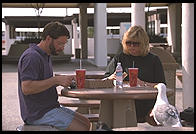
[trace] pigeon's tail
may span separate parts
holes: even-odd
[[[172,127],[182,127],[182,124],[179,122],[181,121],[177,122],[174,126],[173,124]]]

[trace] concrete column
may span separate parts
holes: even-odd
[[[12,42],[13,44],[15,40],[14,39],[10,39],[10,26],[6,24],[5,27],[5,55],[8,55]]]
[[[72,20],[73,32],[73,36],[74,44],[75,48],[79,48],[80,44],[79,46],[78,34],[77,29],[77,25],[76,18]]]
[[[171,51],[177,60],[178,61],[180,62],[181,52],[181,20],[182,22],[181,13],[182,15],[181,7],[181,3],[172,3],[174,4],[169,4],[168,9],[168,16],[167,14],[168,20],[168,44],[173,46]]]
[[[87,8],[88,4],[84,3],[85,4],[81,3],[80,6],[79,22],[80,28],[80,41],[81,45],[82,59],[87,59],[88,57],[88,46],[87,48],[88,44],[88,40],[87,42],[88,35],[87,33],[88,23]]]
[[[5,23],[5,55],[7,55],[9,50],[10,46],[8,46],[9,34],[9,25],[6,25]]]
[[[70,33],[70,38],[68,39],[68,43],[67,44],[64,48],[64,52],[63,50],[64,54],[72,54],[72,31],[73,33],[72,29],[72,25],[65,25],[68,30]]]
[[[132,26],[135,25],[139,25],[143,27],[144,30],[145,28],[145,13],[144,9],[145,7],[145,3],[132,3],[131,6],[132,10],[131,19],[132,20],[131,24]]]
[[[175,31],[176,27],[175,26],[176,22],[176,18],[175,17],[176,13],[175,8],[175,4],[169,4],[168,7],[167,17],[168,21],[167,24],[168,22],[168,44],[174,46],[175,46],[176,40],[175,41],[175,37],[176,31],[175,33],[176,29]],[[172,48],[172,54],[173,52],[173,46]]]
[[[183,108],[185,109],[188,107],[194,107],[194,4],[192,3],[182,3],[182,72],[183,78],[182,76],[183,85],[182,83],[183,91]]]
[[[95,4],[94,21],[94,41],[95,63],[98,66],[103,67],[107,66],[107,34],[106,28],[107,24],[107,16],[106,7],[106,3],[97,3]]]
[[[73,31],[73,42],[72,46],[73,50],[72,48],[72,53],[75,54],[75,48],[80,48],[79,45],[80,47],[79,42],[77,28],[77,24],[76,19],[75,17],[72,21]]]
[[[155,35],[161,34],[160,33],[160,19],[158,14],[156,14],[155,21]]]

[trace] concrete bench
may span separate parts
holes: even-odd
[[[63,62],[69,63],[71,61],[71,57],[75,56],[72,54],[60,54],[56,56],[54,55],[51,56],[51,60],[54,62],[60,62],[65,61]]]
[[[24,124],[24,125],[19,126],[15,129],[18,131],[59,131],[59,130],[52,126],[40,125],[28,125]]]
[[[88,118],[91,123],[94,122],[98,122],[99,118],[99,114],[82,114],[87,118]]]
[[[88,107],[99,108],[100,104],[100,101],[98,100],[80,100],[68,99],[62,102],[59,103],[62,105],[68,107]]]
[[[100,105],[100,100],[93,100],[81,99],[71,98],[67,98],[58,93],[59,95],[58,102],[59,100],[60,105],[67,107],[76,107],[77,109],[76,111],[83,114],[95,113],[99,113],[98,112]]]
[[[87,118],[88,118],[91,123],[91,130],[95,130],[96,128],[96,124],[99,120],[99,113],[98,115],[100,105],[100,101],[98,100],[83,100],[79,99],[81,100],[67,99],[63,99],[63,96],[59,103],[64,106],[67,107],[78,107],[78,109],[76,111],[82,114]]]
[[[24,125],[26,124],[19,126],[15,129],[18,131],[61,131],[56,128],[52,126],[42,125]],[[93,123],[97,123],[99,119],[99,114],[83,114],[85,117],[89,119],[89,120],[92,124],[92,127],[95,127],[95,125],[93,125]],[[93,128],[90,130],[94,130],[96,128]]]
[[[69,98],[65,99],[64,95],[63,97],[60,92],[58,92],[58,96],[59,96],[58,100],[61,105],[67,107],[78,107],[78,109],[76,111],[83,114],[96,113],[98,113],[99,112],[100,100],[95,100],[79,99],[70,98],[68,99]],[[101,75],[100,77],[102,77]]]
[[[29,44],[12,44],[10,47],[10,49],[8,55],[2,55],[2,61],[3,63],[12,62],[16,62],[17,63],[20,57],[24,51],[28,48],[29,48]]]
[[[98,100],[77,100],[71,99],[67,99],[64,101],[59,102],[60,104],[61,105],[67,107],[78,107],[78,109],[76,111],[82,114],[90,120],[90,122],[98,122],[99,118],[99,114],[98,113],[100,105],[100,101]]]
[[[8,55],[2,55],[2,62],[4,63],[15,62],[17,63],[20,57],[25,50],[29,48],[29,46],[34,45],[32,44],[12,44],[10,47],[10,49]],[[75,56],[72,54],[65,54],[62,52],[60,53],[58,54],[60,55],[54,56],[56,55],[51,55],[51,60],[54,62],[60,62],[64,61],[65,62],[69,62],[71,61],[71,57]]]
[[[114,128],[113,131],[194,131],[194,128],[192,127],[160,127],[146,126],[142,126],[138,127],[133,127],[119,128]]]
[[[180,67],[179,66],[177,62],[176,64],[175,58],[167,51],[163,49],[154,47],[151,47],[150,50],[150,52],[156,55],[160,58],[161,64],[162,62],[164,72],[165,78],[167,85],[167,87],[173,89],[174,93],[172,96],[168,97],[169,102],[173,105],[175,105],[176,101],[175,103],[176,95],[176,69]]]
[[[182,72],[176,72],[176,75],[178,79],[182,82]]]

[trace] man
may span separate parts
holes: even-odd
[[[74,79],[73,76],[53,76],[53,72],[51,60],[50,55],[58,55],[62,51],[63,51],[68,39],[70,38],[69,33],[66,27],[62,24],[58,22],[51,22],[45,26],[42,35],[42,39],[40,43],[32,46],[25,51],[21,56],[19,60],[18,67],[18,88],[19,100],[20,104],[21,116],[23,120],[26,124],[39,125],[50,125],[55,127],[61,130],[74,131],[88,131],[90,128],[90,123],[88,119],[81,114],[73,111],[67,108],[60,106],[58,100],[58,96],[56,86],[60,85],[66,87],[70,85],[72,80]]]

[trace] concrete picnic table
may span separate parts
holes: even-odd
[[[156,98],[158,92],[157,89],[156,89],[149,87],[129,87],[128,85],[124,85],[123,89],[110,88],[92,89],[85,89],[87,88],[79,89],[75,89],[71,90],[63,89],[61,91],[62,96],[83,99],[101,100],[99,115],[99,121],[106,123],[110,128],[131,127],[136,127],[137,125],[135,102],[136,99],[152,99]],[[168,88],[167,89],[167,95],[169,96],[173,94],[173,90]]]

